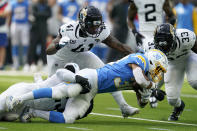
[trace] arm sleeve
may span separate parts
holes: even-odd
[[[137,83],[143,88],[146,88],[150,85],[151,81],[146,80],[144,76],[141,68],[140,67],[136,67],[138,68],[133,69],[133,74]]]

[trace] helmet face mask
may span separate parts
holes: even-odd
[[[166,73],[168,64],[168,61],[166,55],[162,52],[156,49],[151,49],[153,50],[150,50],[145,54],[149,61],[149,75],[152,81],[156,83],[162,80],[163,78],[163,73]]]
[[[166,23],[164,24],[162,24],[158,26],[157,27],[154,33],[154,38],[155,48],[160,50],[166,54],[167,54],[174,51],[176,47],[176,35],[174,27],[170,24]]]
[[[79,12],[79,13],[78,17],[80,26],[82,31],[88,35],[88,36],[93,37],[98,37],[100,34],[102,30],[103,21],[102,20],[102,16],[100,12],[96,7],[92,6],[88,6],[84,8],[82,8]]]
[[[166,73],[166,69],[163,68],[159,62],[158,63],[154,63],[157,64],[154,66],[156,67],[149,70],[149,71],[152,81],[156,83],[162,80],[163,78],[163,73]]]

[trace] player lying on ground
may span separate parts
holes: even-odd
[[[0,105],[0,120],[3,121],[13,121],[18,119],[26,108],[25,107],[27,106],[33,109],[41,110],[46,111],[51,111],[56,110],[61,112],[65,112],[64,111],[66,107],[66,111],[70,109],[71,110],[75,110],[77,113],[73,115],[77,116],[76,120],[77,119],[80,119],[87,116],[92,110],[93,108],[93,99],[89,101],[91,102],[84,108],[76,108],[75,105],[82,102],[81,97],[86,97],[82,94],[77,96],[78,97],[72,98],[65,98],[57,101],[57,100],[50,99],[46,98],[44,99],[30,100],[26,101],[21,105],[16,108],[12,111],[6,111],[5,103],[6,99],[6,97],[11,95],[16,96],[24,94],[36,89],[44,87],[43,88],[54,86],[60,83],[61,83],[61,81],[55,73],[53,76],[44,81],[40,80],[42,78],[36,79],[40,82],[36,83],[19,83],[15,84],[10,87],[0,95],[1,104]],[[75,73],[79,71],[79,67],[77,64],[73,63],[69,63],[65,65],[65,69],[66,69]],[[131,116],[139,112],[139,109],[132,107],[130,107],[129,114]],[[36,112],[39,116],[45,115],[41,112]],[[66,74],[63,72],[66,70],[59,70],[59,73],[62,72],[62,74]],[[78,113],[80,113],[80,116],[77,114]],[[70,121],[72,121],[71,118]]]
[[[26,83],[22,82],[15,84],[11,86],[6,90],[2,93],[0,95],[0,121],[13,121],[17,120],[23,111],[26,106],[36,109],[45,110],[45,111],[54,110],[59,109],[57,110],[62,110],[64,109],[64,105],[61,105],[60,101],[56,101],[53,99],[41,99],[25,101],[22,105],[16,108],[16,110],[12,111],[6,111],[6,97],[11,95],[13,96],[17,96],[22,95],[31,91],[35,89],[42,88],[42,87],[45,88],[49,86],[52,86],[56,85],[62,81],[58,79],[56,75],[53,75],[52,77],[44,81],[37,83]],[[79,69],[78,65],[71,63],[69,63],[65,65],[65,69],[71,70],[71,71],[75,73],[75,72],[79,71]],[[62,100],[63,104],[65,100]],[[62,109],[60,109],[60,106],[62,106]],[[38,79],[37,79],[37,80],[41,81]]]
[[[84,95],[75,106],[72,110],[66,108],[64,113],[61,113],[53,111],[52,112],[40,111],[45,115],[40,116],[36,116],[43,118],[52,122],[67,123],[73,123],[77,118],[79,116],[84,113],[82,109],[81,112],[77,112],[79,108],[84,109],[89,105],[90,101],[94,98],[97,93],[103,93],[112,92],[120,90],[132,90],[132,89],[136,90],[137,94],[138,101],[141,107],[143,107],[147,104],[149,97],[152,92],[151,89],[156,87],[154,82],[159,82],[162,78],[162,73],[165,73],[168,63],[166,56],[161,52],[157,50],[150,50],[144,54],[138,53],[129,55],[118,61],[113,63],[110,63],[101,68],[97,69],[85,69],[81,70],[76,74],[68,72],[70,77],[69,80],[72,83],[61,83],[55,87],[38,89],[28,93],[20,96],[8,97],[12,99],[7,99],[7,105],[8,109],[12,110],[13,108],[27,100],[35,99],[46,98],[60,99],[66,97],[70,97],[74,98],[81,93]],[[21,116],[25,119],[29,119],[31,116],[35,116],[35,110],[32,109],[25,113]],[[138,87],[134,87],[136,83],[140,85]],[[152,81],[151,82],[147,76],[149,76]],[[68,76],[67,73],[62,75]],[[58,74],[59,70],[55,73]],[[61,78],[66,78],[65,76]]]

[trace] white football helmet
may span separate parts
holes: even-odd
[[[73,63],[68,63],[63,67],[68,70],[69,70],[74,73],[77,73],[80,69],[78,65],[79,64]]]
[[[145,54],[145,55],[148,59],[149,63],[149,73],[151,80],[155,83],[156,83],[162,80],[163,73],[166,73],[167,71],[168,64],[168,60],[165,54],[162,52],[156,49],[152,49],[148,51]]]

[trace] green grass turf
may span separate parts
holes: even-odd
[[[47,121],[37,118],[32,120],[32,123],[28,123],[24,124],[17,121],[15,122],[0,122],[0,130],[13,131],[65,131],[63,130],[70,131],[80,130],[107,131],[149,131],[153,130],[153,131],[157,130],[172,131],[197,131],[197,112],[196,114],[197,108],[197,92],[193,89],[185,82],[182,90],[182,94],[187,95],[187,97],[183,96],[182,99],[186,102],[186,107],[178,123],[182,123],[184,124],[168,123],[167,119],[171,112],[173,108],[169,106],[166,99],[164,101],[160,102],[158,108],[152,109],[148,104],[144,109],[140,109],[140,113],[130,118],[132,119],[124,119],[117,116],[121,116],[118,106],[115,102],[113,98],[110,94],[98,94],[95,99],[93,113],[108,114],[113,115],[118,117],[100,116],[91,114],[87,117],[81,120],[76,121],[75,124],[62,124],[50,123]],[[0,76],[0,92],[4,91],[11,85],[18,82],[33,82],[33,77],[27,76]],[[123,92],[124,96],[127,102],[134,107],[138,107],[135,95],[133,92]],[[147,120],[138,120],[138,119],[145,119],[149,119]],[[155,122],[148,120],[153,120],[157,120]],[[190,124],[194,125],[186,125],[185,123]]]

